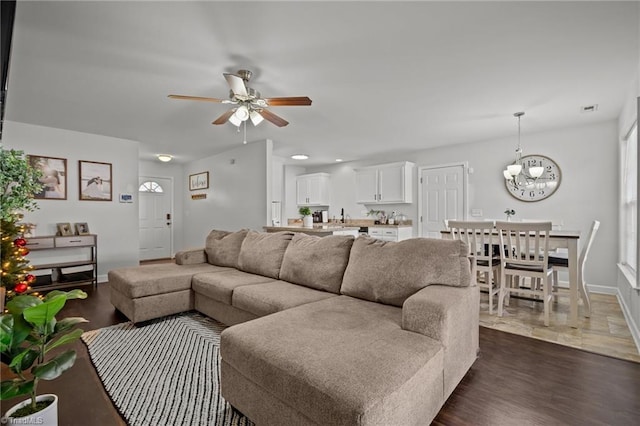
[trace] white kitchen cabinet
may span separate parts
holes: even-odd
[[[330,203],[330,175],[327,173],[313,173],[315,174],[300,175],[296,177],[297,193],[297,204],[300,206],[328,206]]]
[[[396,242],[412,238],[412,227],[368,227],[368,233],[371,237],[385,241],[392,241]]]
[[[414,163],[406,162],[399,162],[361,168],[355,170],[356,174],[356,202],[362,204],[387,204],[410,203],[412,202],[413,185],[412,184]]]

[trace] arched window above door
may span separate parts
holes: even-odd
[[[158,183],[154,181],[144,181],[139,187],[139,192],[156,193],[163,193],[164,191],[161,185]]]

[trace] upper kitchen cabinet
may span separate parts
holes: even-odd
[[[297,204],[300,206],[328,206],[330,203],[330,175],[327,173],[312,173],[314,174],[301,175],[297,176],[296,180],[297,190]]]
[[[408,203],[412,203],[412,179],[414,163],[406,162],[399,162],[366,167],[355,169],[356,175],[356,202],[362,204],[387,204]]]

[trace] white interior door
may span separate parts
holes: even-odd
[[[139,181],[140,185],[139,198],[140,203],[139,210],[139,224],[140,260],[170,258],[172,251],[172,200],[173,182],[170,178],[147,177],[140,177]]]
[[[456,165],[436,167],[420,167],[419,214],[420,219],[419,226],[420,237],[440,238],[440,231],[444,229],[444,220],[453,219],[466,220],[466,192],[465,165]]]

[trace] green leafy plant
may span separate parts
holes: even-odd
[[[37,207],[32,195],[41,191],[42,187],[39,181],[41,173],[38,169],[31,167],[25,156],[23,151],[0,149],[0,165],[1,169],[0,178],[0,187],[1,209],[0,216],[2,220],[15,222],[17,213],[21,211],[34,211]]]
[[[311,209],[308,207],[302,207],[300,208],[299,209],[299,214],[304,217],[304,216],[308,216],[312,214]]]
[[[76,351],[72,349],[50,355],[50,351],[77,340],[84,331],[74,326],[87,321],[82,317],[71,317],[59,320],[55,317],[69,299],[85,299],[88,295],[80,290],[73,290],[68,292],[52,291],[42,298],[32,295],[18,295],[6,304],[7,313],[0,316],[0,349],[2,363],[6,364],[17,377],[9,380],[3,380],[0,384],[0,401],[24,395],[30,395],[31,399],[26,412],[21,414],[26,416],[40,410],[36,407],[37,385],[40,380],[54,380],[74,365],[76,357]]]

